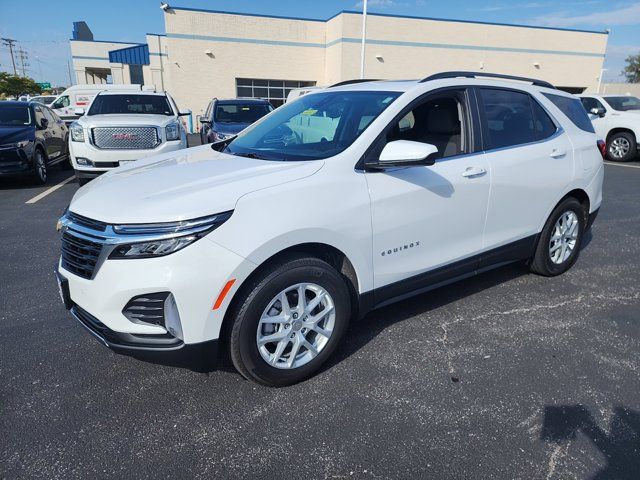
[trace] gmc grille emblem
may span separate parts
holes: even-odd
[[[112,139],[119,140],[133,140],[137,139],[138,136],[136,134],[128,133],[115,133],[111,135]]]

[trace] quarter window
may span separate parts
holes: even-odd
[[[591,133],[595,133],[593,126],[582,104],[578,98],[545,93],[542,94],[547,98],[580,129]]]
[[[535,123],[535,131],[537,139],[540,140],[546,139],[556,133],[557,129],[556,125],[547,113],[535,99],[531,99]]]

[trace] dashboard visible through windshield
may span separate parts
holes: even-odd
[[[401,92],[369,91],[341,91],[309,94],[276,110],[269,116],[248,128],[226,146],[224,152],[240,156],[270,160],[311,160],[327,158],[336,155],[349,147],[362,132],[399,96]]]

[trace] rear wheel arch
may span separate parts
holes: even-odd
[[[637,142],[638,139],[634,131],[629,128],[621,127],[617,127],[612,129],[607,133],[606,140],[608,144],[610,138],[614,135],[618,133],[627,133],[633,135]]]

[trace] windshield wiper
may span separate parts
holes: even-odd
[[[254,159],[267,160],[269,159],[265,157],[252,152],[248,152],[250,153],[231,153],[232,155],[244,157]]]
[[[237,136],[237,134],[234,135],[229,137],[223,140],[220,140],[216,141],[211,144],[211,148],[217,151],[223,151],[229,143],[231,143]]]

